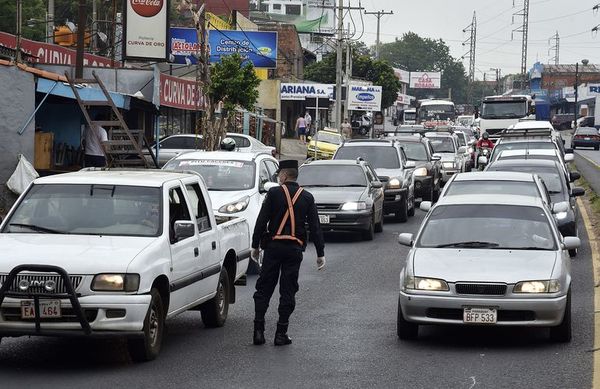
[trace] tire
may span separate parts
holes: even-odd
[[[600,150],[600,147],[599,146],[595,146],[597,147],[593,147],[595,148],[593,149],[597,151]]]
[[[397,329],[397,336],[402,340],[416,340],[418,337],[418,324],[409,322],[404,319],[401,308],[400,299],[398,299]]]
[[[382,211],[379,222],[375,224],[374,230],[376,233],[380,233],[383,232],[384,216]]]
[[[143,338],[134,338],[128,339],[128,349],[131,359],[136,362],[144,362],[154,360],[160,352],[162,341],[166,316],[162,299],[157,289],[153,288],[150,293],[152,297],[149,308],[144,321],[143,334]]]
[[[375,215],[373,212],[369,226],[367,230],[363,232],[363,240],[370,241],[374,239],[375,228],[375,224],[374,219],[375,219]]]
[[[570,249],[569,251],[568,249],[569,257],[572,258],[573,258],[577,256],[578,250],[576,249]]]
[[[413,199],[411,203],[412,205],[407,211],[407,216],[412,217],[415,215],[415,202],[414,197],[413,195]]]
[[[558,326],[550,328],[550,339],[555,342],[559,342],[563,343],[570,342],[572,337],[571,311],[571,291],[569,290],[567,297],[567,302],[565,307],[565,311],[562,322]]]
[[[434,195],[434,190],[433,183],[428,193],[423,196],[422,197],[422,201],[433,201]]]
[[[229,287],[230,289],[228,273],[226,269],[222,267],[217,287],[216,294],[212,299],[201,305],[200,307],[202,320],[205,326],[210,328],[221,327],[224,325],[227,318],[229,303]]]
[[[571,149],[572,148],[574,151],[576,149],[576,145],[572,145]]]
[[[401,223],[407,222],[408,218],[408,201],[405,197],[399,210],[395,213],[394,217],[397,222],[403,222]]]

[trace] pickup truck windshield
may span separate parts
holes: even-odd
[[[160,188],[114,185],[56,184],[36,184],[27,193],[3,228],[2,233],[42,233],[129,236],[158,236],[161,232],[160,214],[161,192]]]
[[[337,152],[335,156],[335,160],[356,160],[357,158],[361,158],[369,163],[374,169],[397,169],[401,168],[398,151],[395,147],[365,146],[354,146],[348,147],[341,147]]]
[[[248,190],[254,188],[255,184],[255,162],[251,161],[218,160],[206,159],[195,159],[183,160],[173,160],[166,164],[164,169],[185,170],[192,170],[200,174],[204,178],[208,191],[231,191]]]
[[[340,166],[335,166],[335,169],[330,166],[312,166],[308,165],[299,169],[298,184],[305,187],[367,187],[367,182],[366,177],[362,168],[358,165]]]
[[[456,151],[455,145],[451,137],[431,137],[430,140],[433,149],[435,153],[455,153]]]
[[[426,148],[424,144],[411,142],[407,142],[405,143],[401,143],[401,147],[404,149],[407,159],[413,161],[428,161],[428,156]]]
[[[542,208],[533,207],[506,205],[468,204],[470,205],[448,205],[435,208],[426,223],[419,239],[418,247],[437,248],[455,248],[533,250],[556,250],[556,244],[548,218]],[[487,228],[472,228],[484,224]]]
[[[523,118],[527,116],[527,101],[492,101],[490,102],[484,102],[481,115],[481,119],[510,119]]]

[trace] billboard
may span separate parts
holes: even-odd
[[[193,111],[205,109],[206,103],[205,97],[199,85],[193,80],[171,76],[160,73],[159,78],[159,96],[158,103],[162,106],[164,106]]]
[[[307,98],[324,98],[333,99],[334,88],[334,84],[312,84],[290,83],[282,83],[280,87],[280,100],[304,100]]]
[[[441,72],[410,72],[410,82],[409,87],[413,89],[441,89]]]
[[[171,58],[171,62],[179,64],[197,64],[198,61],[195,55],[199,53],[200,48],[198,42],[197,30],[194,28],[185,28],[175,27],[170,29],[170,52],[173,57]]]
[[[277,59],[277,33],[268,31],[248,31],[226,30],[209,30],[210,62],[213,63],[219,62],[223,56],[231,55],[237,53],[241,55],[244,60],[252,62],[255,67],[260,68],[275,68]]]
[[[382,87],[380,86],[370,86],[350,85],[350,90],[348,96],[348,110],[377,111],[381,111]]]
[[[335,22],[335,0],[329,0],[250,0],[250,15],[253,20],[260,19],[266,19],[273,21],[294,24],[299,33],[311,33],[334,34],[336,29]]]
[[[167,60],[169,47],[168,40],[168,0],[125,0],[124,38],[123,41],[125,59],[133,59],[163,61]]]

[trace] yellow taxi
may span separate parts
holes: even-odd
[[[311,158],[319,160],[326,159],[332,159],[332,158],[336,151],[343,141],[342,135],[334,129],[325,128],[327,129],[317,131],[313,137],[308,138],[309,142],[307,149],[307,158]]]

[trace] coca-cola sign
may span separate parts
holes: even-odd
[[[164,0],[130,0],[131,6],[134,11],[139,15],[145,17],[152,17],[158,14],[162,9],[164,4]]]

